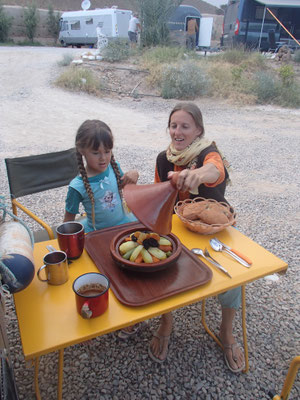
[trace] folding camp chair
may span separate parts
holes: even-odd
[[[74,148],[63,151],[23,157],[5,159],[13,213],[17,216],[17,210],[20,209],[39,224],[44,229],[38,232],[34,232],[35,242],[42,241],[55,238],[54,230],[50,226],[22,204],[17,199],[24,196],[68,185],[71,180],[78,174],[78,167],[75,149]]]

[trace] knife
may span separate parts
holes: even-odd
[[[251,265],[252,263],[251,259],[250,259],[246,256],[240,252],[230,247],[219,240],[220,239],[214,238],[215,239],[221,243],[223,247],[232,252],[245,261],[249,264]]]

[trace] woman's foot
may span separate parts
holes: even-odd
[[[149,355],[153,360],[160,363],[164,362],[167,357],[169,340],[172,331],[173,325],[173,318],[171,313],[161,315],[161,321],[158,330],[154,333],[148,349]]]
[[[230,370],[231,371],[235,373],[242,371],[245,367],[245,363],[243,351],[237,343],[232,335],[230,337],[226,337],[220,333],[219,337],[221,342],[223,346],[224,357],[226,365],[227,365]]]

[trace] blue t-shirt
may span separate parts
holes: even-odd
[[[95,203],[95,226],[96,230],[135,221],[137,220],[132,213],[126,213],[123,208],[122,203],[118,189],[117,180],[115,174],[111,165],[110,164],[104,172],[90,178],[88,180],[94,195]],[[72,214],[76,214],[79,213],[79,206],[81,202],[87,214],[87,219],[83,223],[85,228],[85,232],[89,232],[94,230],[92,222],[92,205],[89,197],[87,193],[81,176],[76,176],[70,183],[66,200],[66,211]],[[118,165],[122,177],[123,173]]]

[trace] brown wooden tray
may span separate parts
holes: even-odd
[[[170,265],[167,269],[150,273],[127,271],[120,268],[112,258],[109,247],[110,242],[115,235],[121,231],[134,227],[138,230],[147,229],[139,223],[135,222],[87,233],[85,240],[85,248],[101,273],[105,274],[110,280],[111,288],[118,300],[122,303],[129,306],[142,306],[188,290],[205,284],[211,280],[212,276],[212,271],[195,255],[183,245],[181,254],[177,261]]]

